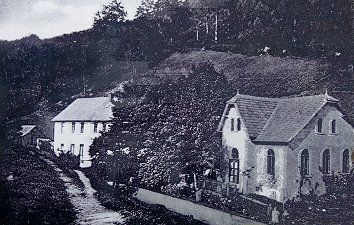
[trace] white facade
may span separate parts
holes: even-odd
[[[103,122],[77,122],[55,122],[54,143],[54,148],[56,155],[69,152],[75,155],[80,157],[80,167],[87,167],[91,166],[91,158],[89,155],[89,150],[90,146],[95,138],[99,137],[105,129],[107,132],[111,123]],[[81,128],[82,124],[84,124],[83,130]],[[97,124],[97,129],[95,129],[95,124]]]
[[[101,133],[109,130],[113,116],[111,97],[97,97],[93,98],[79,98],[72,103],[54,118],[51,121],[55,123],[54,134],[54,150],[57,155],[61,153],[71,153],[80,157],[80,167],[87,167],[91,166],[91,159],[89,155],[89,150],[93,140],[101,135]]]
[[[305,98],[281,99],[276,107],[272,107],[269,99],[250,96],[238,95],[238,101],[227,103],[219,128],[222,133],[222,154],[224,162],[222,166],[222,180],[229,187],[235,187],[240,192],[245,194],[252,193],[264,196],[282,202],[313,192],[320,195],[326,192],[324,177],[332,175],[340,175],[347,174],[353,168],[352,161],[354,154],[354,129],[345,119],[338,105],[327,96],[309,96],[307,102]],[[257,141],[257,137],[251,137],[251,129],[258,130],[258,135],[271,127],[272,123],[276,125],[269,133],[269,141]],[[281,136],[283,132],[290,134],[291,139],[286,138],[283,142],[272,141],[274,132]],[[277,108],[285,104],[290,105],[295,113],[288,115]],[[282,129],[282,123],[293,120],[297,122],[293,123],[287,123],[286,129]],[[300,111],[305,111],[304,115],[295,111],[298,107]],[[280,101],[292,101],[292,105]],[[290,130],[294,123],[298,128]],[[301,122],[306,115],[308,115],[305,121]],[[262,101],[267,103],[260,107]],[[263,114],[265,110],[272,113]],[[321,131],[317,130],[320,123]],[[277,131],[278,126],[282,132]],[[324,154],[325,149],[329,154]],[[301,154],[307,152],[306,156]],[[264,119],[259,120],[264,115]]]

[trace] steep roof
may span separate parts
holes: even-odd
[[[338,103],[338,100],[326,94],[322,95],[307,96],[286,98],[271,98],[257,97],[237,94],[227,102],[230,104],[235,104],[240,112],[242,118],[248,131],[248,133],[252,140],[256,142],[271,142],[286,143],[292,140],[310,121],[318,112],[322,107],[328,103]]]
[[[51,120],[54,122],[65,121],[109,121],[113,118],[112,105],[110,97],[96,97],[94,98],[81,98],[77,99],[55,117]]]
[[[20,136],[24,136],[31,132],[36,126],[34,125],[22,125],[21,127]]]
[[[239,110],[246,127],[247,127],[248,131],[250,137],[257,137],[267,122],[278,103],[278,99],[266,98],[262,97],[258,97],[243,95],[238,94],[227,102],[230,103],[235,103]]]

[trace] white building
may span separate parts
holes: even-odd
[[[61,152],[65,153],[70,152],[75,155],[80,157],[80,167],[87,167],[91,166],[91,158],[89,155],[89,148],[95,138],[100,136],[102,131],[103,132],[107,131],[110,127],[113,116],[111,98],[109,97],[97,97],[93,98],[81,98],[76,100],[72,103],[54,118],[51,121],[55,123],[54,130],[54,151],[58,156]]]
[[[238,94],[227,102],[218,130],[222,133],[223,154],[222,173],[223,183],[228,187],[246,194],[251,193],[262,195],[281,202],[312,192],[319,194],[325,193],[325,183],[328,177],[334,174],[344,175],[349,174],[352,167],[350,159],[354,152],[354,128],[347,120],[339,104],[338,100],[326,94],[321,95],[285,98],[266,98]]]

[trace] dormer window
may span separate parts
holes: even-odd
[[[318,119],[317,123],[316,132],[318,133],[322,133],[322,129],[323,119]]]
[[[331,134],[335,134],[337,130],[336,129],[336,120],[332,120],[330,123],[330,132]]]
[[[231,131],[234,131],[235,129],[235,119],[233,118],[231,118]]]

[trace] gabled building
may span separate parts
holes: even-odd
[[[339,105],[339,101],[327,94],[321,95],[285,98],[272,98],[258,97],[238,94],[227,102],[218,130],[222,132],[223,158],[222,180],[224,184],[246,194],[253,193],[264,196],[282,202],[312,191],[318,194],[325,193],[324,177],[334,174],[348,174],[352,168],[351,159],[354,148],[354,129],[347,121]]]
[[[102,132],[108,131],[112,122],[113,115],[111,97],[96,97],[94,98],[80,98],[76,100],[55,117],[51,121],[55,123],[54,130],[54,150],[56,154],[65,153],[70,152],[80,158],[80,167],[87,167],[91,166],[91,158],[89,155],[89,148],[95,138],[100,136]]]
[[[50,140],[36,125],[23,125],[21,126],[19,143],[20,144],[23,146],[30,147],[37,147],[39,146],[41,141],[46,141],[50,142]]]

